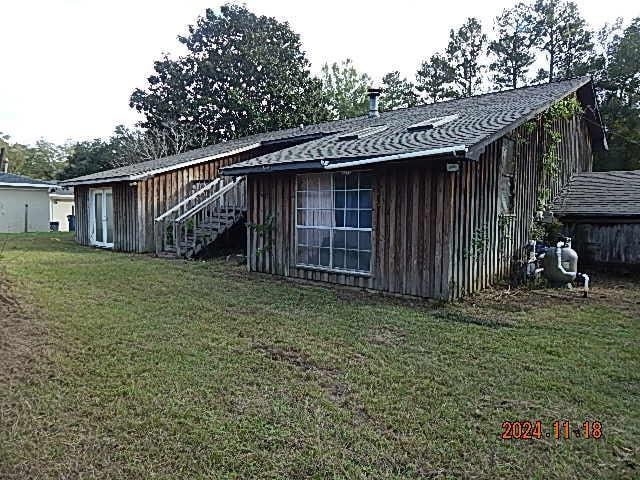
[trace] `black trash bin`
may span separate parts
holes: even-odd
[[[72,214],[67,216],[69,227],[69,231],[75,231],[75,215]]]
[[[50,222],[50,231],[55,232],[59,231],[59,222]]]

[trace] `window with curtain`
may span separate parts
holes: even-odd
[[[309,174],[297,175],[296,202],[296,242],[297,264],[334,270],[367,273],[371,271],[372,185],[371,173],[366,172],[355,173]]]

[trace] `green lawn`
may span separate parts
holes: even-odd
[[[6,242],[0,265],[0,478],[623,478],[640,477],[640,281],[622,280],[599,285],[595,274],[593,297],[584,301],[576,292],[542,291],[491,292],[450,306],[385,298],[364,293],[297,284],[247,273],[244,267],[220,260],[205,262],[168,261],[147,256],[114,253],[76,246],[68,234],[0,235],[0,248]],[[546,433],[554,420],[602,422],[602,439],[501,440],[503,420],[541,420]]]

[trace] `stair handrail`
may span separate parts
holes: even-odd
[[[213,181],[207,184],[207,185],[188,197],[183,200],[156,218],[155,217],[155,222],[159,222],[162,221],[169,216],[182,208],[190,202],[218,185],[222,181],[222,177],[218,177]]]
[[[223,196],[229,191],[237,187],[240,183],[244,181],[245,176],[237,178],[217,191],[215,193],[175,219],[174,218],[174,223],[178,224],[182,223],[190,218]]]

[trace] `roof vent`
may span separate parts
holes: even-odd
[[[378,99],[379,95],[384,91],[379,88],[374,88],[370,87],[367,91],[369,99],[369,109],[368,116],[371,118],[376,118],[380,116],[378,103]]]
[[[416,131],[429,130],[446,124],[452,122],[450,121],[456,120],[459,116],[457,114],[445,116],[434,117],[424,121],[413,124],[407,127],[407,131],[412,132]]]
[[[389,127],[386,125],[378,125],[376,126],[372,126],[344,134],[338,136],[338,140],[341,141],[356,140],[364,138],[386,130]]]

